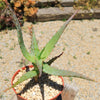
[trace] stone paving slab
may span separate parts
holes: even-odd
[[[74,2],[74,0],[39,0],[41,1],[37,2],[36,6],[40,8],[39,9],[36,15],[36,21],[42,21],[40,22],[46,21],[57,20],[68,19],[71,14],[75,12],[75,9],[73,8]],[[94,9],[88,10],[81,11],[83,10],[80,10],[76,17],[73,19],[91,19],[93,18],[100,19],[100,8],[96,9],[98,8]]]
[[[40,6],[38,7],[43,6],[44,7],[51,4],[56,4],[57,2],[56,0],[39,0],[41,1],[37,2],[37,6]],[[64,7],[68,7],[73,6],[74,2],[74,0],[58,0],[58,2],[58,4],[59,2],[61,6]]]
[[[47,8],[39,9],[37,13],[37,21],[46,21],[55,20],[68,19],[71,14],[75,12],[75,9],[72,7],[65,7],[62,9],[55,7],[49,7],[51,8]],[[85,11],[80,10],[77,15],[77,16],[74,17],[74,19],[87,19],[96,18],[100,18],[100,9],[94,9],[90,11],[83,10]]]

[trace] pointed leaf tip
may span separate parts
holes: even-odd
[[[31,54],[32,54],[38,57],[40,53],[40,52],[36,38],[34,31],[33,26],[31,26],[32,33],[32,37],[31,48]]]
[[[36,76],[40,73],[34,70],[30,71],[29,71],[20,77],[16,83],[10,87],[3,91],[5,92],[12,88],[13,88],[24,81],[30,78],[31,78]]]
[[[42,50],[40,53],[40,58],[45,60],[49,55],[54,47],[55,45],[58,41],[60,37],[69,23],[77,13],[79,11],[77,10],[64,24],[62,26],[51,39]]]
[[[44,64],[43,67],[43,71],[46,73],[53,75],[61,76],[66,77],[74,77],[84,79],[91,81],[92,81],[96,82],[94,80],[81,74],[74,72],[65,70],[61,70],[50,66],[48,64]]]

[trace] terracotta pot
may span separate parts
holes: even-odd
[[[14,91],[17,97],[17,100],[28,100],[22,97],[23,96],[18,95],[15,89],[13,88]],[[13,85],[13,81],[15,77],[20,71],[19,69],[18,71],[16,71],[12,78],[11,83],[11,85]],[[49,99],[52,100],[56,100],[57,99],[59,95],[61,95],[61,94],[63,90],[59,92],[59,94],[58,94],[53,98]],[[62,77],[60,75],[60,79],[61,77],[63,88],[64,86],[64,81]],[[32,68],[34,66],[32,65],[28,66],[28,67]],[[23,71],[26,67],[22,67]]]

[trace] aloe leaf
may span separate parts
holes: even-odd
[[[43,72],[53,75],[61,76],[66,77],[75,77],[85,79],[91,81],[95,81],[81,74],[74,72],[65,70],[61,70],[50,66],[48,64],[44,64],[43,67]]]
[[[33,27],[32,28],[32,37],[31,50],[31,54],[37,56],[38,56],[40,52],[39,49],[37,41],[35,35]]]
[[[35,56],[31,55],[27,50],[24,44],[22,33],[20,25],[18,20],[15,14],[10,6],[11,5],[8,6],[9,12],[11,15],[13,19],[13,21],[17,29],[18,40],[20,47],[20,48],[22,52],[22,53],[26,59],[32,62],[35,62]]]
[[[56,33],[46,45],[42,50],[40,54],[40,58],[43,59],[47,58],[51,52],[57,42],[62,34],[66,27],[76,14],[78,11],[76,11],[64,24]]]
[[[24,81],[30,78],[32,78],[38,75],[40,73],[37,71],[33,70],[31,71],[30,71],[26,73],[21,77],[20,77],[16,83],[9,88],[4,91],[5,92],[10,89],[13,88]]]

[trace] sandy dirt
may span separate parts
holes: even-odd
[[[100,53],[100,20],[75,20],[71,21],[67,28],[56,45],[48,59],[48,60],[52,58],[53,57],[58,55],[64,51],[64,54],[53,63],[52,65],[61,69],[69,70],[83,74],[99,82],[99,83],[97,83],[81,79],[75,78],[64,78],[65,82],[69,84],[73,84],[74,88],[78,88],[78,92],[75,98],[75,100],[100,100]],[[11,79],[14,73],[19,69],[24,66],[21,59],[23,58],[24,59],[23,55],[21,53],[18,43],[17,37],[17,33],[16,29],[12,29],[14,30],[5,30],[0,32],[0,94],[2,94],[2,91],[11,85]],[[33,25],[37,40],[38,40],[39,48],[42,49],[49,40],[60,27],[64,22],[62,21],[51,21],[49,22],[40,22]],[[24,26],[22,27],[24,39],[25,41],[26,47],[30,50],[31,37],[28,29],[31,24],[32,23],[25,22]],[[14,94],[12,89],[1,96],[0,100],[14,100],[12,99],[14,95]],[[28,64],[32,64],[30,62],[26,61],[24,61]]]

